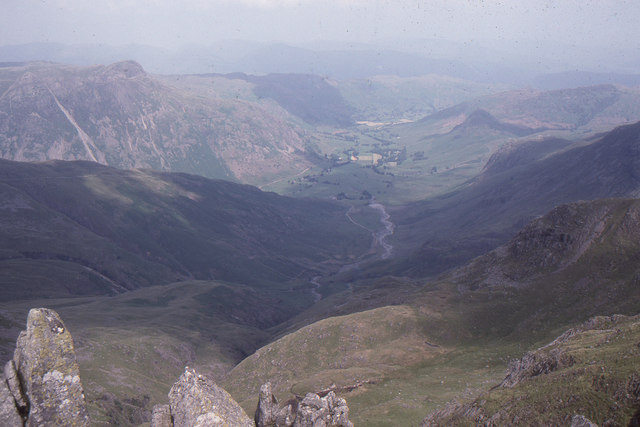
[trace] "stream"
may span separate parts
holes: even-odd
[[[374,255],[381,260],[385,260],[391,257],[393,249],[393,245],[386,240],[393,233],[396,225],[390,220],[390,216],[386,210],[385,206],[374,199],[367,205],[372,209],[378,211],[380,215],[380,222],[384,227],[379,230],[372,230],[355,221],[351,216],[354,210],[352,206],[345,214],[348,220],[354,224],[369,231],[372,236],[372,241],[370,250],[361,256],[359,260],[353,263],[342,266],[338,272],[341,273],[357,268],[364,263],[371,261],[370,255]],[[309,281],[313,286],[311,292],[316,303],[323,297],[319,291],[322,285],[320,282],[321,276],[315,276]]]
[[[395,226],[390,220],[390,216],[387,212],[384,205],[374,200],[367,206],[380,212],[380,221],[385,228],[373,233],[374,245],[382,246],[383,252],[380,257],[382,259],[388,259],[391,255],[393,248],[392,244],[386,241],[387,237],[393,234]]]

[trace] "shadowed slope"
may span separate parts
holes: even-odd
[[[261,191],[253,187],[188,175],[137,171],[123,171],[87,162],[57,162],[30,164],[2,160],[0,164],[0,188],[4,194],[0,219],[3,225],[1,233],[3,293],[4,298],[116,293],[149,285],[164,284],[183,279],[219,279],[261,287],[276,286],[307,276],[324,263],[323,269],[333,269],[366,251],[371,235],[348,221],[341,206],[330,202],[292,199]]]

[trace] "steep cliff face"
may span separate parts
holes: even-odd
[[[334,391],[315,393],[307,393],[304,398],[291,399],[280,406],[276,398],[271,392],[271,382],[261,385],[258,405],[254,418],[256,427],[325,427],[330,426],[353,427],[353,423],[349,419],[349,409],[345,400],[336,396]]]
[[[21,333],[17,341],[14,358],[6,364],[2,384],[0,388],[0,424],[9,426],[16,425],[37,426],[55,426],[59,425],[80,426],[89,426],[90,424],[71,335],[56,312],[45,308],[30,310],[27,322],[27,329]],[[13,411],[10,404],[13,399]],[[6,395],[8,390],[10,398]]]
[[[490,286],[522,286],[534,282],[538,279],[550,275],[559,275],[585,264],[585,271],[588,266],[606,259],[608,266],[604,270],[599,267],[593,273],[599,275],[620,273],[625,275],[626,266],[634,262],[638,249],[637,236],[640,236],[640,202],[636,199],[611,199],[589,202],[582,202],[560,206],[528,224],[507,244],[473,261],[463,268],[457,270],[452,276],[459,283],[473,289]],[[602,253],[606,251],[607,255],[603,258]]]
[[[263,182],[275,176],[297,173],[309,166],[303,132],[281,119],[250,103],[191,96],[163,84],[146,73],[139,64],[129,61],[105,66],[83,68],[46,64],[34,64],[0,70],[8,80],[14,79],[0,99],[0,157],[13,160],[30,161],[55,159],[66,160],[89,160],[121,168],[146,168],[194,173],[208,177],[234,179],[249,183]]]

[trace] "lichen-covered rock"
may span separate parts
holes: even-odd
[[[598,427],[598,425],[592,422],[588,419],[585,417],[581,415],[575,415],[572,419],[571,427]]]
[[[276,426],[276,420],[279,410],[278,402],[275,396],[272,393],[271,384],[269,382],[261,386],[259,394],[259,402],[255,413],[254,420],[257,427],[269,427]]]
[[[326,427],[326,422],[325,420],[329,414],[327,402],[322,400],[317,394],[312,393],[308,393],[300,404],[294,424],[295,427]]]
[[[278,411],[276,417],[275,426],[280,427],[289,427],[293,426],[299,406],[299,401],[296,399],[291,399],[284,404]]]
[[[330,391],[325,397],[321,397],[313,393],[308,393],[299,405],[295,421],[293,427],[325,427],[329,426],[352,427],[354,426],[348,419],[348,414],[349,410],[344,399],[336,397],[334,392]]]
[[[15,366],[19,374],[22,389],[29,399],[29,413],[26,426],[89,426],[90,424],[71,335],[56,312],[45,308],[30,310],[27,321],[27,329],[21,333],[17,341],[14,357]]]
[[[519,359],[510,361],[506,376],[500,386],[510,388],[515,386],[525,379],[552,372],[559,369],[571,366],[575,363],[574,359],[558,348],[554,348],[548,351],[543,351],[531,352]]]
[[[173,421],[171,415],[170,407],[167,403],[163,405],[156,405],[153,407],[151,420],[150,427],[173,427]]]
[[[333,391],[325,391],[318,394],[308,393],[303,400],[299,398],[288,400],[281,408],[272,392],[270,383],[265,383],[260,390],[259,401],[255,416],[256,427],[322,427],[331,426],[352,427],[353,425],[348,419],[349,409],[344,399],[337,397]]]
[[[18,412],[15,401],[5,381],[0,381],[0,425],[6,427],[22,427],[23,421]]]
[[[28,401],[25,395],[19,380],[14,361],[10,360],[5,364],[4,371],[4,377],[9,390],[13,397],[18,411],[26,416],[28,412]]]
[[[254,427],[254,423],[226,391],[216,385],[205,377],[199,374],[193,369],[187,368],[171,389],[169,393],[170,408],[174,426],[179,427],[209,427],[218,426],[241,427]]]

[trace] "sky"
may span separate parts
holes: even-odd
[[[354,43],[378,43],[390,40],[437,39],[465,42],[486,42],[513,46],[532,42],[604,47],[631,46],[637,53],[640,46],[640,1],[635,0],[338,0],[45,0],[0,0],[0,46],[36,42],[84,43],[117,45],[138,44],[173,48],[191,44],[207,45],[216,41],[234,39],[269,42],[304,43],[330,40]]]

